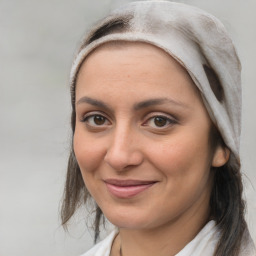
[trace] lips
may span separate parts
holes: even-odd
[[[109,192],[116,197],[121,198],[130,198],[135,196],[141,193],[149,188],[156,183],[156,181],[152,181],[132,180],[120,180],[112,179],[109,179],[105,180],[105,183]]]

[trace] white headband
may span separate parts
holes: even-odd
[[[188,72],[201,93],[204,103],[213,122],[218,129],[225,143],[230,149],[239,161],[239,150],[241,126],[241,65],[234,46],[223,25],[218,19],[204,11],[194,7],[183,4],[166,1],[147,1],[133,2],[125,6],[114,11],[99,23],[91,32],[88,37],[87,41],[90,40],[90,36],[98,29],[111,21],[122,19],[128,20],[125,31],[114,31],[95,40],[83,47],[75,58],[72,68],[70,76],[71,87],[74,88],[78,71],[83,61],[92,50],[106,42],[115,41],[136,41],[145,42],[156,46],[162,49],[168,53],[180,63]],[[213,82],[220,86],[217,88],[212,86]]]

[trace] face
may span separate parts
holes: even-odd
[[[172,58],[161,50],[151,45],[143,43],[128,43],[120,46],[109,44],[99,47],[84,62],[79,72],[76,87],[76,126],[74,136],[74,150],[86,186],[106,217],[115,225],[121,228],[136,229],[155,228],[167,223],[171,223],[180,218],[186,218],[190,220],[196,216],[202,216],[209,213],[209,201],[212,184],[210,168],[217,160],[216,151],[212,150],[209,144],[210,129],[212,124],[203,104],[199,93],[185,69]]]

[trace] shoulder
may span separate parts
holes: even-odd
[[[80,256],[109,256],[112,244],[115,237],[118,232],[118,230],[116,229],[112,231],[105,239],[98,243],[88,251],[85,253]]]

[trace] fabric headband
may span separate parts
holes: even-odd
[[[224,141],[239,162],[239,154],[241,126],[241,65],[234,46],[223,25],[218,19],[204,11],[194,7],[184,4],[166,1],[155,1],[145,1],[133,2],[114,11],[97,25],[87,37],[87,41],[78,53],[73,63],[70,76],[71,89],[74,89],[77,75],[80,67],[87,55],[100,45],[112,41],[118,41],[145,42],[156,46],[164,50],[180,63],[185,68],[200,91],[205,106],[213,122],[218,129]],[[94,32],[110,22],[118,24],[118,20],[126,20],[126,28],[113,30],[112,32],[99,38],[92,38]]]

